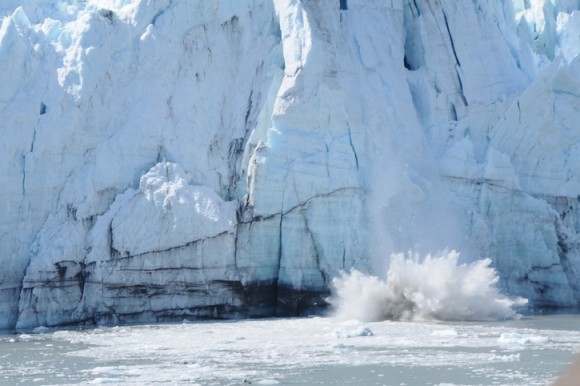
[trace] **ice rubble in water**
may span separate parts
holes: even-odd
[[[527,300],[522,298],[511,298],[501,294],[497,287],[498,277],[495,270],[490,265],[492,260],[484,259],[468,264],[458,264],[459,252],[451,251],[435,256],[427,255],[422,262],[418,254],[396,254],[391,257],[391,263],[385,280],[353,270],[333,280],[334,294],[330,301],[335,308],[336,316],[341,319],[356,319],[367,322],[386,320],[499,320],[519,317],[513,307],[526,305]]]
[[[543,336],[515,333],[514,331],[509,333],[502,333],[500,337],[498,338],[498,342],[505,345],[517,346],[530,345],[539,345],[549,343],[550,340],[547,337]]]

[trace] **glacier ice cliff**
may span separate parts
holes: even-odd
[[[528,298],[535,307],[576,307],[580,299],[580,58],[580,4],[570,0],[501,1],[351,0],[343,11],[336,0],[211,1],[159,0],[7,0],[0,5],[0,127],[2,138],[0,145],[0,327],[25,329],[40,325],[88,324],[175,320],[191,317],[224,317],[304,314],[323,304],[333,277],[350,268],[381,273],[391,253],[409,250],[424,252],[456,247],[467,261],[490,257],[506,292]]]

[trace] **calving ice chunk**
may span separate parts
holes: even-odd
[[[471,264],[458,264],[459,253],[452,251],[441,255],[421,257],[416,254],[405,255],[401,254],[392,256],[389,270],[384,280],[355,271],[344,273],[333,281],[334,293],[330,300],[335,309],[334,314],[341,319],[356,319],[368,322],[387,320],[498,320],[514,318],[518,316],[513,308],[527,304],[527,300],[522,298],[510,298],[500,293],[497,287],[498,278],[495,270],[489,267],[491,260],[478,261]]]
[[[578,3],[573,1],[439,1],[240,0],[235,2],[118,0],[36,2],[7,0],[0,5],[0,85],[0,205],[0,327],[30,328],[68,323],[112,323],[179,320],[186,316],[225,317],[309,314],[322,308],[336,277],[348,270],[375,275],[379,297],[398,292],[427,315],[443,318],[509,317],[513,297],[526,297],[533,306],[575,306],[580,298],[580,233],[578,119]],[[455,265],[435,258],[427,265],[491,280],[492,285],[478,289],[506,302],[481,309],[462,310],[475,291],[440,272],[469,299],[450,298],[448,281],[425,281],[431,288],[416,288],[424,266],[389,256],[412,249],[422,256],[447,248],[463,252]],[[389,266],[396,278],[386,278]]]

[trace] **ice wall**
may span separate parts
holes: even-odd
[[[466,261],[489,257],[500,274],[503,288],[540,306],[576,306],[579,298],[578,273],[580,269],[577,148],[579,19],[576,1],[503,1],[351,0],[343,11],[336,0],[294,0],[217,2],[174,0],[148,0],[6,1],[0,7],[0,60],[3,70],[0,74],[0,200],[3,212],[0,229],[0,326],[25,328],[41,325],[167,320],[195,316],[221,317],[304,313],[321,303],[334,276],[346,268],[385,272],[389,254],[410,249],[426,253],[447,247],[460,249]]]

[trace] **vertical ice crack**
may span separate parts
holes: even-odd
[[[352,149],[355,161],[356,169],[359,170],[359,162],[357,152],[352,140],[352,131],[350,126],[348,122],[347,121],[347,125],[349,132],[349,141],[351,149]]]
[[[233,133],[231,139],[230,137],[228,152],[228,164],[227,199],[230,200],[236,198],[237,187],[240,179],[240,166],[243,158],[246,145],[252,133],[252,128],[254,125],[253,113],[254,103],[254,92],[252,88],[248,97],[248,101],[244,118],[244,134],[240,137],[234,137],[235,133]],[[260,94],[256,97],[258,105],[260,101]]]
[[[415,11],[415,16],[417,17],[421,16],[421,13],[416,1],[417,0],[412,0],[412,2],[411,2],[414,7]],[[410,3],[409,5],[411,5]]]
[[[239,237],[240,225],[242,223],[243,217],[243,203],[239,202],[236,211],[235,239],[234,237],[234,267],[237,272],[238,270],[238,241]],[[250,226],[251,228],[251,224],[250,222]]]
[[[278,242],[278,255],[277,257],[278,261],[277,268],[277,274],[274,280],[273,286],[275,293],[274,292],[275,306],[275,315],[278,315],[279,293],[280,280],[281,266],[283,250],[282,224],[284,215],[282,212],[280,215],[280,220],[278,225],[279,229]]]
[[[248,125],[250,114],[252,110],[252,102],[253,90],[251,90],[248,99],[248,103],[245,116],[244,118],[244,122],[246,131],[248,131],[249,130]]]
[[[27,154],[22,154],[21,158],[22,170],[22,192],[24,196],[26,193],[26,162]],[[36,124],[33,128],[33,133],[30,146],[29,149],[29,154],[34,152],[35,144],[37,133],[37,131]]]
[[[34,150],[36,138],[37,133],[36,126],[33,129],[33,134],[30,148],[30,152],[31,154]]]
[[[21,157],[22,175],[22,187],[21,187],[23,198],[26,194],[26,155],[24,154],[23,153]]]
[[[80,296],[79,301],[80,303],[80,299],[84,296],[86,279],[88,278],[90,274],[86,270],[86,264],[83,262],[79,262],[79,270],[75,276],[78,282],[80,291]]]
[[[161,16],[168,10],[174,6],[173,1],[174,0],[170,0],[168,5],[164,8],[160,10],[153,16],[150,24],[155,25],[156,22],[160,16]]]
[[[327,283],[327,278],[325,273],[322,268],[320,258],[321,252],[320,252],[314,235],[312,231],[309,226],[308,216],[302,211],[302,215],[304,224],[306,231],[310,237],[310,238],[314,252],[314,258],[320,272],[323,282],[325,287]]]
[[[459,87],[460,91],[460,96],[465,106],[468,106],[468,103],[464,94],[463,84],[460,73],[461,64],[457,54],[454,41],[449,25],[447,16],[444,10],[442,10],[445,26],[449,37],[450,43],[451,48],[455,59],[456,64],[455,69],[457,77]]]
[[[456,62],[458,66],[462,66],[457,55],[456,51],[453,37],[451,32],[450,29],[448,21],[447,16],[444,10],[443,11],[442,10],[443,14],[444,21],[448,35],[449,35],[450,43],[453,53]]]
[[[279,227],[279,233],[278,238],[279,236],[278,243],[278,257],[277,255],[278,261],[278,273],[277,278],[281,277],[280,276],[280,273],[283,250],[283,238],[282,234],[283,234],[282,230],[282,226],[284,215],[282,212],[280,215],[280,220],[278,225]]]

